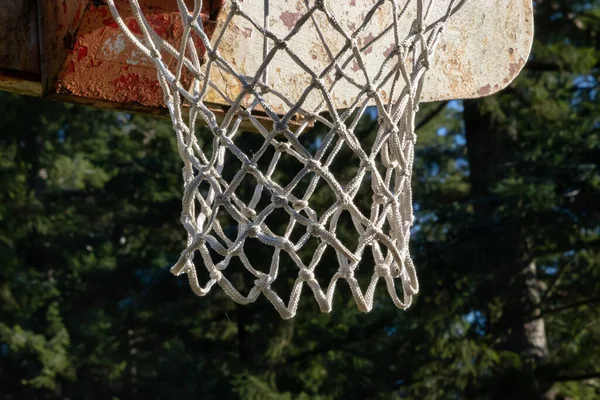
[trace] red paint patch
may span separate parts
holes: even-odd
[[[148,21],[157,34],[165,39],[170,27],[174,24],[164,14],[150,14],[146,16]],[[171,32],[172,34],[172,29]]]
[[[66,75],[70,74],[75,73],[75,63],[74,61],[70,61],[64,73],[64,75]]]
[[[363,43],[364,45],[368,45],[372,42],[373,42],[375,38],[370,32],[369,35],[365,38],[363,39]],[[364,50],[364,54],[370,54],[373,50],[373,46],[370,46]]]
[[[393,43],[387,48],[386,48],[383,54],[386,58],[390,56],[393,52],[395,48],[395,44]]]
[[[135,19],[131,19],[127,22],[127,26],[131,32],[137,35],[141,34],[142,33],[138,24],[136,20]]]
[[[111,18],[107,18],[102,21],[103,25],[104,25],[111,28],[118,29],[118,25],[114,20],[112,17]]]
[[[293,29],[296,24],[300,19],[303,15],[303,13],[302,12],[294,13],[288,12],[284,12],[280,15],[280,19],[289,30]]]
[[[88,47],[84,45],[82,45],[78,40],[75,45],[73,51],[76,55],[77,61],[80,61],[87,56],[88,52]]]
[[[512,76],[516,76],[520,71],[521,70],[524,63],[524,60],[521,58],[518,63],[511,63],[509,67],[509,71]]]
[[[487,85],[480,88],[477,93],[481,96],[485,96],[491,93],[491,86],[492,85],[488,84]]]
[[[88,53],[88,48],[89,47],[81,45],[77,51],[77,60],[79,61],[86,57]]]

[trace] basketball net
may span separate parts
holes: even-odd
[[[187,274],[193,292],[202,297],[218,284],[233,301],[242,304],[254,302],[262,293],[285,319],[295,316],[303,286],[308,284],[322,312],[330,312],[337,281],[346,279],[359,310],[366,312],[372,310],[377,283],[383,281],[394,304],[403,310],[409,307],[418,289],[418,281],[409,250],[410,229],[413,223],[411,180],[415,140],[415,118],[426,73],[446,22],[466,0],[447,0],[442,17],[430,17],[438,0],[369,0],[369,10],[352,29],[339,23],[330,0],[306,0],[300,15],[287,35],[275,32],[263,21],[253,20],[246,10],[248,0],[228,0],[222,29],[208,34],[204,23],[211,4],[196,0],[192,10],[181,0],[177,0],[183,26],[183,35],[177,46],[160,37],[152,27],[137,0],[128,0],[139,31],[132,29],[112,0],[107,1],[120,28],[136,47],[154,62],[177,138],[178,150],[183,162],[184,195],[181,221],[187,232],[187,247],[171,270],[176,275]],[[221,56],[223,32],[233,27],[233,19],[246,21],[266,40],[263,61],[254,76],[242,75],[233,63]],[[318,29],[324,22],[329,24],[346,40],[341,49],[331,50],[324,36],[321,45],[329,53],[329,62],[322,71],[313,71],[294,51],[293,40],[306,29]],[[282,53],[311,77],[297,98],[281,98],[280,88],[270,85],[267,75],[273,58]],[[328,169],[343,146],[349,149],[361,160],[353,178],[343,183]],[[361,144],[355,132],[358,122],[372,104],[377,108],[378,126],[374,142],[367,148]],[[228,279],[228,266],[236,257],[255,278],[253,287],[244,295]],[[369,47],[383,36],[394,39],[384,62],[368,68],[364,59]],[[281,268],[297,268],[298,274],[286,303],[272,288]],[[339,267],[329,282],[319,282],[314,274],[327,248],[334,249]],[[292,157],[304,166],[288,184],[280,184],[273,176],[282,157]],[[250,237],[273,248],[272,259],[263,265],[252,265],[246,254]],[[337,199],[326,211],[319,214],[312,206],[311,199],[317,185],[326,183]],[[349,213],[359,243],[351,249],[335,234],[342,213]],[[259,151],[245,152],[238,142],[244,123],[250,123],[263,139]],[[341,82],[350,83],[356,88],[355,98],[342,110],[336,109],[333,99]],[[368,250],[375,266],[364,292],[354,273]],[[315,124],[325,127],[326,133],[315,148],[304,146],[298,138]],[[210,91],[219,93],[228,104],[223,118],[218,120],[205,98]],[[265,220],[276,210],[284,211],[289,218],[284,234],[276,234]],[[201,148],[194,134],[200,118],[212,133],[212,149]],[[369,185],[372,198],[369,212],[362,212],[354,201],[360,186]],[[386,15],[390,22],[384,31],[372,33],[367,43],[358,39],[364,36],[371,20]],[[232,96],[214,81],[218,73],[236,80],[242,90]],[[252,200],[243,202],[235,191],[247,177],[255,182]],[[236,157],[241,166],[232,179],[224,180],[223,171],[226,157]],[[203,286],[199,281],[194,258],[199,253],[211,278]],[[299,253],[310,238],[319,241],[309,263],[302,260]],[[232,236],[230,226],[224,226],[218,216],[226,212],[236,229]],[[282,112],[273,108],[270,102],[274,95],[288,107]],[[304,107],[307,96],[319,96],[319,107]],[[411,27],[401,26],[400,19],[414,12]],[[280,265],[280,258],[285,251],[295,265]],[[351,68],[362,70],[361,81],[347,73]],[[270,198],[267,207],[258,209],[260,198]],[[309,182],[299,195],[296,189],[301,180]],[[258,163],[263,161],[269,156],[268,168],[259,168]],[[292,240],[292,232],[300,233],[298,240]],[[290,126],[295,119],[300,121],[295,127]],[[271,123],[265,125],[264,114]]]

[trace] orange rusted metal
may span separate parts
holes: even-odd
[[[84,0],[40,1],[41,30],[43,39],[42,46],[43,86],[45,95],[75,100],[104,107],[163,112],[163,95],[157,80],[155,68],[151,61],[138,52],[119,29],[106,5],[101,2]],[[175,2],[160,0],[142,0],[142,4],[149,22],[157,33],[176,47],[183,30],[180,15]],[[206,31],[210,35],[223,0],[205,1],[202,16]],[[120,0],[117,4],[128,26],[135,33],[140,31],[131,13],[127,0]]]

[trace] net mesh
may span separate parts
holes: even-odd
[[[137,0],[129,0],[129,7],[139,29],[133,29],[124,16],[124,5],[108,0],[108,4],[119,26],[137,48],[154,62],[178,141],[178,150],[183,161],[184,194],[181,221],[187,232],[187,246],[172,269],[175,275],[187,274],[192,290],[202,297],[218,284],[237,304],[253,303],[262,293],[285,319],[295,316],[304,284],[309,286],[322,312],[331,311],[335,288],[340,279],[346,280],[359,309],[366,312],[372,309],[377,283],[383,281],[395,306],[406,309],[418,291],[418,280],[409,250],[410,229],[413,223],[411,180],[415,140],[415,118],[427,70],[446,22],[461,6],[464,0],[369,0],[361,19],[357,24],[341,24],[330,0],[302,0],[286,32],[270,27],[266,2],[253,2],[264,6],[264,20],[258,19],[248,11],[250,0],[228,0],[219,17],[223,23],[216,27],[206,23],[219,1],[197,0],[193,3],[177,0],[184,34],[176,44],[156,33]],[[254,74],[242,73],[235,62],[223,55],[228,30],[239,29],[240,20],[260,35],[264,45]],[[335,49],[323,34],[317,36],[329,59],[319,71],[298,55],[296,38],[308,32],[318,33],[325,23],[343,38],[342,45]],[[283,57],[306,75],[305,83],[280,83],[299,86],[295,98],[287,98],[269,77],[275,59]],[[355,132],[358,122],[372,104],[377,108],[378,124],[375,140],[368,147],[361,144]],[[255,285],[245,294],[236,288],[228,276],[228,267],[236,257],[253,276]],[[358,161],[353,178],[341,180],[330,169],[341,149],[349,150]],[[286,303],[272,286],[281,268],[297,268],[298,274]],[[315,272],[327,249],[334,249],[339,268],[329,282],[318,282]],[[251,238],[273,248],[271,260],[260,266],[251,262],[246,253]],[[311,200],[318,185],[326,184],[335,195],[335,202],[320,214],[312,205]],[[292,157],[302,165],[290,182],[283,184],[274,177],[281,159]],[[243,125],[249,123],[262,136],[262,146],[250,153],[239,144]],[[343,214],[350,215],[351,225],[358,234],[357,244],[351,247],[340,239],[336,231]],[[370,252],[374,261],[374,270],[363,292],[355,273],[366,252]],[[367,57],[369,46],[384,38],[392,42],[382,61],[375,65]],[[317,122],[326,132],[318,143],[308,146],[299,139]],[[287,220],[286,231],[278,235],[266,221],[276,210],[284,212]],[[197,124],[201,120],[212,132],[212,148],[201,148],[196,136]],[[218,118],[207,100],[216,92],[228,106],[222,118]],[[366,187],[371,194],[370,211],[355,205],[356,194]],[[335,101],[343,84],[354,89],[351,100],[342,107]],[[312,237],[318,243],[308,263],[298,254]],[[210,276],[205,284],[200,283],[194,259],[198,254]],[[241,167],[225,180],[225,159],[233,156]],[[242,182],[254,182],[251,199],[242,199],[237,192]],[[389,18],[381,32],[369,32],[371,22],[384,14]],[[239,90],[233,93],[220,86],[217,75],[237,83]],[[228,214],[234,226],[223,226],[222,213]],[[280,262],[285,252],[296,266]],[[406,27],[406,14],[414,15]],[[258,207],[266,196],[267,206]]]

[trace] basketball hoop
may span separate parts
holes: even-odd
[[[415,140],[415,117],[425,90],[444,29],[455,16],[459,17],[466,0],[383,0],[353,1],[349,7],[334,7],[332,1],[318,0],[270,2],[245,0],[177,2],[183,27],[182,37],[174,43],[158,33],[137,0],[129,0],[131,19],[122,16],[127,6],[108,0],[109,7],[121,30],[136,48],[154,62],[178,142],[179,153],[184,163],[184,189],[182,223],[188,233],[187,246],[171,271],[176,275],[187,274],[193,292],[203,297],[217,283],[237,304],[253,303],[262,292],[285,320],[295,315],[304,284],[308,285],[323,312],[330,312],[337,281],[346,279],[360,311],[371,311],[377,284],[383,280],[394,305],[405,310],[420,287],[409,249],[410,230],[413,223],[411,180]],[[329,169],[341,148],[348,148],[360,160],[355,176],[343,184]],[[366,148],[354,134],[358,121],[371,105],[377,108],[379,123],[374,143]],[[228,278],[228,264],[237,257],[256,280],[248,294],[242,294]],[[273,248],[272,259],[265,265],[252,265],[245,253],[246,240],[251,237]],[[314,274],[327,247],[335,250],[339,268],[329,283],[318,282]],[[297,268],[298,274],[287,303],[271,288],[281,268]],[[292,157],[304,166],[289,184],[282,185],[272,178],[281,157]],[[335,234],[341,213],[349,213],[359,238],[356,248],[348,248]],[[337,199],[329,209],[319,214],[310,203],[317,185],[326,183]],[[238,145],[242,126],[250,124],[264,143],[257,152],[249,153]],[[370,282],[363,292],[354,274],[366,252],[371,252],[375,265]],[[317,122],[328,130],[315,150],[303,146],[299,138]],[[276,210],[283,210],[290,219],[284,234],[278,236],[265,221]],[[369,212],[362,212],[353,201],[361,185],[369,185],[373,202]],[[212,149],[200,148],[194,129],[201,120],[213,134]],[[243,202],[235,191],[248,176],[256,183],[251,201]],[[305,264],[297,254],[311,237],[319,242],[311,261]],[[223,178],[224,158],[235,157],[242,166],[229,181]],[[193,258],[199,253],[211,277],[206,284],[200,284]],[[225,211],[236,223],[235,237],[226,234],[217,216]],[[222,103],[226,110],[222,118],[217,118],[209,105]],[[282,253],[287,253],[296,266],[279,264]],[[264,195],[271,199],[265,208],[256,208]],[[300,193],[296,190],[301,180],[308,180],[307,188]],[[293,230],[302,232],[300,240],[291,240]],[[257,165],[270,157],[266,171]],[[220,255],[217,262],[210,252]]]

